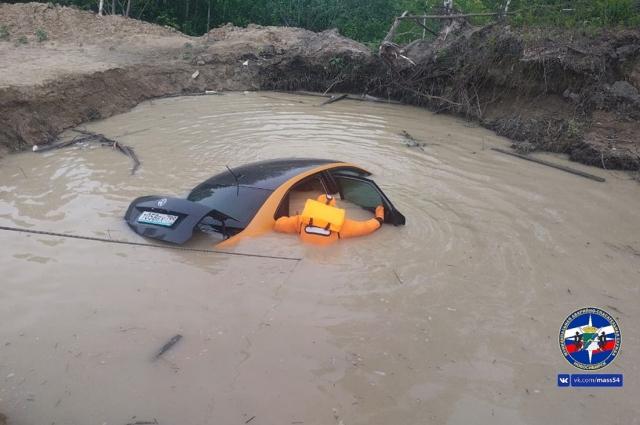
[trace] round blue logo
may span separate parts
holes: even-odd
[[[599,309],[590,307],[581,309],[571,314],[564,322],[560,331],[559,340],[562,353],[569,362],[576,367],[585,370],[594,370],[601,369],[614,360],[619,351],[621,342],[621,335],[619,327],[613,317],[604,311]]]

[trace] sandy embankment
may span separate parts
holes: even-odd
[[[63,130],[86,121],[107,117],[127,110],[145,99],[175,94],[199,92],[206,90],[254,90],[262,88],[289,71],[292,79],[312,89],[324,87],[324,81],[336,71],[326,65],[334,58],[340,58],[340,65],[369,63],[374,57],[364,45],[340,36],[334,31],[315,33],[301,29],[251,26],[245,29],[227,26],[212,30],[209,34],[199,38],[186,36],[172,29],[117,16],[99,16],[71,8],[37,3],[0,5],[0,25],[8,30],[8,39],[0,42],[0,118],[0,150],[17,151],[52,140]],[[37,41],[37,30],[46,32],[47,40]]]

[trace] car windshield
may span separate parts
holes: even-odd
[[[187,199],[194,202],[198,202],[229,216],[233,218],[226,221],[226,226],[238,229],[244,229],[252,219],[271,193],[273,192],[269,190],[234,185],[232,186],[213,184],[207,184],[205,183],[198,186],[188,195]]]

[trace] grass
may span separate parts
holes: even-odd
[[[47,40],[48,39],[48,35],[47,32],[40,28],[35,31],[36,38],[38,42],[43,42]]]
[[[0,25],[0,40],[4,41],[9,40],[10,36],[10,34],[8,28],[4,25]]]

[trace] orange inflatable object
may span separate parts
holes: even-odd
[[[342,209],[329,205],[329,203],[325,203],[308,199],[301,214],[301,222],[305,225],[313,227],[318,227],[335,232],[339,232],[344,224],[346,211]]]
[[[328,245],[340,239],[367,235],[374,232],[381,227],[384,217],[384,206],[377,206],[375,213],[375,218],[363,221],[344,219],[344,210],[333,207],[336,200],[325,195],[321,195],[317,201],[308,200],[302,215],[298,215],[287,217],[282,217],[276,220],[274,230],[283,233],[298,233],[302,241],[319,245]],[[319,217],[311,217],[314,213],[320,215]],[[341,213],[331,210],[343,211]]]

